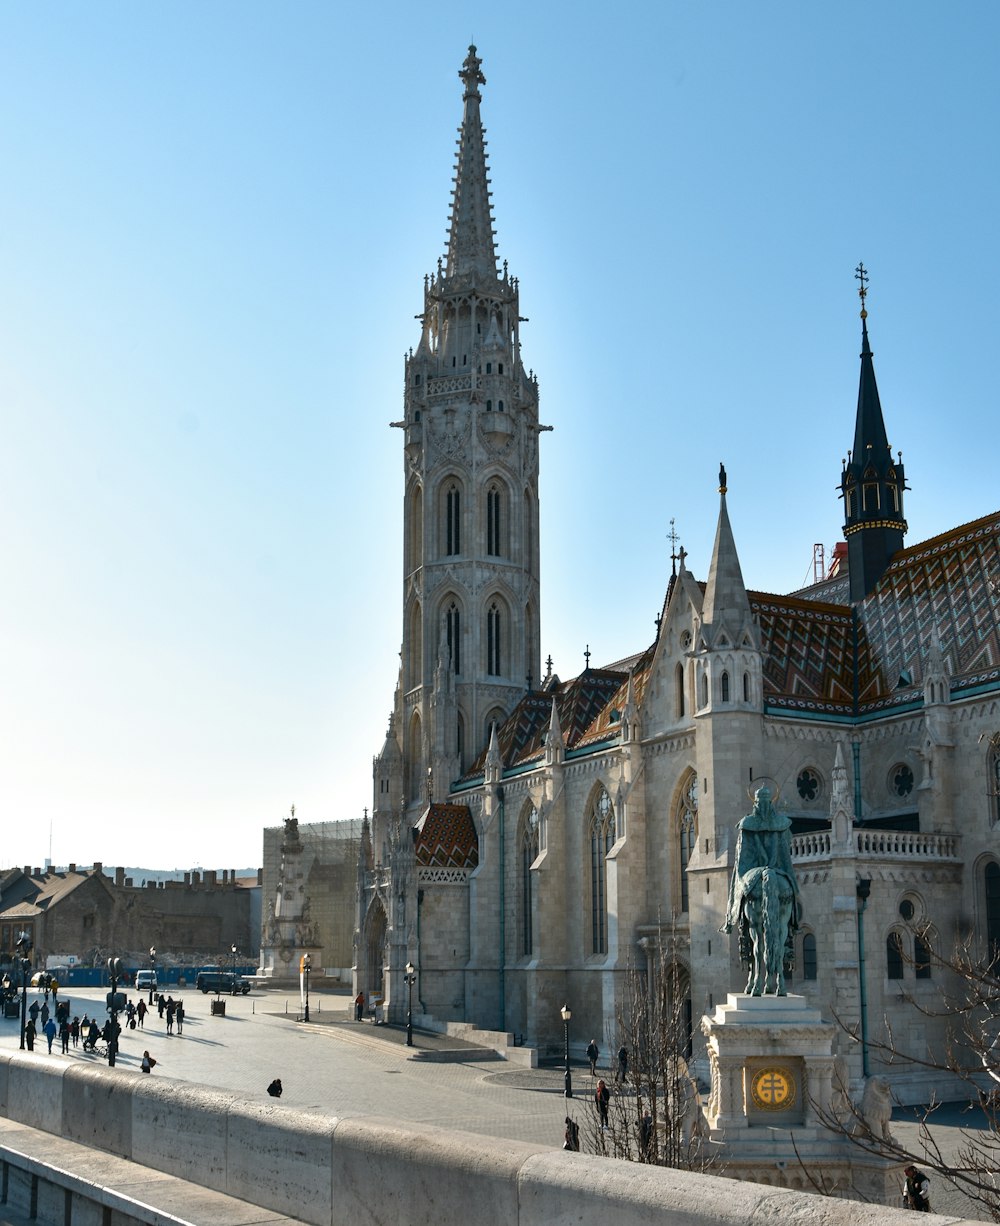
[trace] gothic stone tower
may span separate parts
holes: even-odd
[[[389,733],[375,764],[373,851],[377,858],[388,839],[387,823],[404,812],[414,821],[434,791],[440,798],[488,741],[491,724],[506,718],[539,670],[538,430],[538,390],[535,375],[526,373],[520,355],[518,281],[497,268],[484,135],[480,114],[481,61],[472,45],[459,74],[464,90],[447,253],[425,283],[420,344],[406,359],[403,429],[405,469],[403,627],[400,675]]]

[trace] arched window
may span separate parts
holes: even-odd
[[[727,704],[730,700],[730,681],[728,672],[724,671],[721,676],[721,701]]]
[[[918,933],[914,935],[914,970],[916,979],[930,979],[932,975],[932,959],[930,943],[926,935]]]
[[[991,962],[1000,958],[1000,866],[995,861],[991,861],[985,866],[984,875],[987,947],[988,956]]]
[[[448,556],[454,556],[460,554],[461,540],[461,499],[459,487],[454,483],[448,487],[446,494],[445,519],[445,551]]]
[[[708,700],[709,688],[707,672],[703,671],[701,675],[701,706],[704,707],[708,705]]]
[[[898,931],[891,931],[888,936],[886,942],[886,954],[887,978],[891,980],[901,980],[904,976],[904,966],[903,943],[901,935]]]
[[[697,839],[697,822],[698,786],[696,774],[692,771],[685,777],[679,796],[677,812],[678,841],[680,884],[680,913],[689,912],[689,893],[688,864]]]
[[[607,952],[607,872],[606,859],[615,841],[616,836],[614,808],[607,792],[603,787],[598,787],[591,804],[590,817],[591,892],[592,912],[592,953],[603,954]]]
[[[409,507],[409,556],[407,560],[407,573],[419,567],[422,563],[423,541],[423,493],[420,486],[416,485],[411,492]]]
[[[748,672],[744,672],[743,677],[743,698],[744,702],[750,702],[750,680]]]
[[[420,798],[423,781],[422,734],[421,723],[419,713],[415,712],[410,722],[407,741],[407,782],[408,800],[412,802]]]
[[[990,748],[988,778],[990,782],[991,804],[990,819],[993,824],[1000,823],[1000,734],[994,739],[994,745]]]
[[[411,689],[422,683],[422,615],[419,601],[415,601],[410,612],[409,642],[406,657],[406,671],[405,682],[407,689]]]
[[[684,675],[683,664],[677,663],[675,670],[675,712],[678,719],[683,718],[685,714]]]
[[[487,674],[491,676],[501,676],[501,645],[502,623],[501,613],[496,600],[489,607],[487,614]]]
[[[802,947],[802,980],[813,981],[817,980],[817,951],[816,938],[813,933],[807,933],[803,936]]]
[[[539,815],[534,805],[529,803],[521,818],[520,857],[521,880],[520,885],[520,908],[522,943],[522,954],[527,957],[532,954],[534,929],[533,920],[533,883],[531,867],[539,853]]]
[[[503,555],[502,542],[502,493],[498,484],[493,482],[487,490],[486,501],[487,555],[498,557]]]
[[[450,650],[452,670],[458,675],[461,671],[461,626],[460,611],[456,602],[452,599],[446,611],[446,632],[447,642]]]

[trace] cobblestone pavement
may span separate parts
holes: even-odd
[[[229,1091],[238,1097],[267,1102],[266,1085],[279,1076],[285,1090],[281,1103],[304,1111],[338,1116],[371,1115],[560,1147],[567,1110],[586,1128],[595,1080],[586,1064],[573,1065],[574,1099],[568,1104],[563,1096],[563,1068],[514,1068],[491,1051],[442,1036],[414,1031],[414,1048],[406,1047],[404,1029],[355,1022],[348,992],[312,994],[309,1025],[297,1020],[299,1001],[296,992],[256,991],[248,996],[225,997],[226,1017],[211,1017],[211,997],[192,990],[182,992],[186,1013],[183,1035],[167,1035],[165,1024],[154,1012],[147,1017],[145,1030],[124,1031],[118,1065],[135,1071],[147,1047],[158,1063],[154,1074]],[[931,1199],[935,1212],[978,1218],[988,1216],[935,1176]],[[977,1116],[949,1110],[935,1131],[946,1156],[955,1153],[962,1131]],[[104,1015],[105,989],[70,990],[71,1013]],[[892,1126],[897,1139],[920,1152],[917,1126],[896,1113]],[[19,1019],[0,1019],[0,1050],[19,1047]],[[60,1055],[58,1038],[51,1059],[97,1062],[99,1058],[72,1047],[68,1057]],[[34,1050],[44,1053],[47,1047],[43,1037]]]

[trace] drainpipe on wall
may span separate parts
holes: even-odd
[[[504,790],[502,786],[497,789],[499,805],[499,910],[499,1021],[498,1030],[502,1033],[506,1031],[505,1020],[505,813]]]
[[[859,953],[859,994],[862,1055],[862,1069],[864,1077],[869,1077],[869,1067],[865,955],[864,924],[864,914],[871,889],[871,878],[858,878],[856,885],[858,904],[857,922]]]

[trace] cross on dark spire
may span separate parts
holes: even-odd
[[[670,541],[671,547],[672,575],[676,576],[677,546],[679,537],[675,529],[675,518],[670,518],[670,530],[667,535],[667,539]]]
[[[546,664],[546,680],[552,677],[553,659],[550,652],[545,662]]]
[[[586,665],[586,669],[590,670],[589,669],[589,663],[591,655],[588,642],[584,653]]]
[[[863,263],[859,262],[855,272],[855,279],[859,281],[860,285],[858,291],[862,306],[862,318],[866,318],[866,309],[865,302],[868,289],[869,277],[867,272],[864,267]]]

